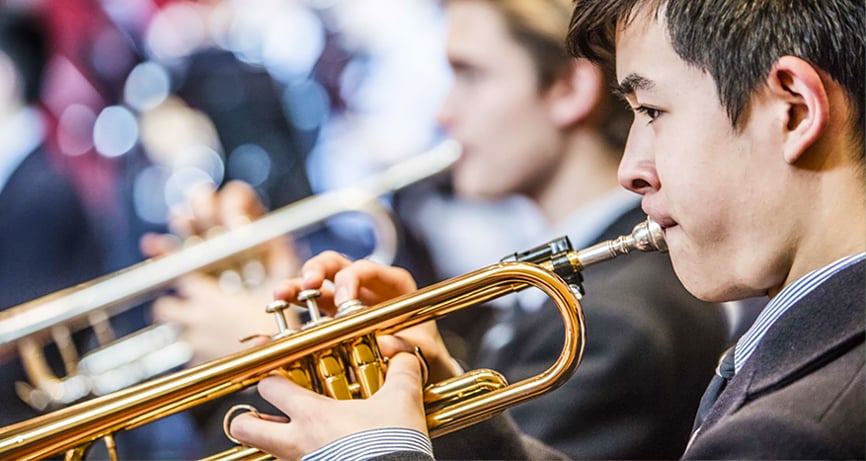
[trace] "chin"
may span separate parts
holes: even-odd
[[[721,276],[725,268],[709,269],[705,268],[695,269],[693,265],[691,269],[686,269],[680,270],[675,263],[674,268],[678,278],[689,293],[701,300],[707,302],[715,303],[731,301],[747,298],[760,295],[757,291],[738,285],[731,280],[724,280]],[[707,269],[710,273],[706,273]]]
[[[464,178],[456,177],[454,181],[454,186],[455,194],[461,198],[475,200],[493,200],[501,197],[505,194],[498,191],[493,188],[485,187],[485,185],[482,181],[474,180],[469,180]]]
[[[695,261],[693,252],[686,250],[687,256],[683,257],[683,251],[679,251],[680,246],[672,245],[666,231],[666,239],[668,242],[670,250],[669,252],[672,264],[677,277],[689,293],[701,300],[708,302],[719,302],[724,294],[719,283],[719,272],[725,269],[714,269],[708,268],[706,263],[702,261]]]

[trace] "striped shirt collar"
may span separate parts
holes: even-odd
[[[735,373],[739,372],[758,345],[761,340],[774,323],[792,306],[821,284],[834,275],[854,264],[866,259],[866,253],[860,253],[843,258],[831,264],[815,270],[785,287],[778,295],[773,298],[761,312],[751,327],[737,342],[734,354],[734,361]]]

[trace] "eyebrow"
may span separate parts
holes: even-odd
[[[647,78],[635,73],[627,75],[619,84],[614,85],[613,92],[619,97],[623,99],[628,95],[633,94],[637,89],[646,90],[652,90],[656,84]]]

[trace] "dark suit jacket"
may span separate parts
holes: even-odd
[[[676,278],[667,255],[649,253],[628,255],[587,269],[583,274],[586,293],[581,303],[585,316],[587,340],[582,361],[574,376],[559,389],[509,409],[511,415],[524,432],[576,458],[650,459],[655,458],[673,459],[681,455],[687,443],[698,403],[726,342],[726,325],[720,306],[701,302],[689,294]],[[517,316],[515,340],[504,348],[481,360],[480,365],[499,369],[512,382],[539,374],[553,363],[562,349],[564,330],[558,309],[549,301],[541,310]],[[607,240],[630,232],[634,225],[646,218],[638,207],[618,218],[597,240]],[[460,457],[461,453],[447,450],[446,443],[436,441],[435,448],[447,458]],[[480,452],[465,459],[484,457]]]
[[[768,332],[754,354],[730,383],[710,412],[703,426],[684,455],[688,459],[863,459],[866,440],[866,410],[866,388],[864,368],[864,311],[866,307],[866,291],[864,287],[864,263],[860,263],[831,278],[786,312]],[[517,438],[498,418],[457,433],[469,437],[476,437],[483,446],[506,444],[512,449]],[[400,453],[380,460],[419,461],[429,459],[415,453]],[[548,459],[546,455],[523,446],[522,459]],[[472,446],[472,440],[462,440],[463,446]]]
[[[71,183],[54,170],[42,150],[36,150],[27,157],[14,172],[0,193],[0,284],[0,309],[4,309],[98,276],[103,268],[100,247]],[[14,391],[14,382],[24,380],[24,374],[19,362],[0,365],[0,426],[35,416],[36,412],[19,400]],[[46,353],[51,357],[52,349]]]
[[[832,277],[793,306],[770,328],[753,354],[719,397],[684,456],[693,459],[863,459],[866,442],[866,393],[864,379],[864,311],[866,307],[866,291],[864,287],[864,263],[860,262]]]
[[[743,368],[730,383],[710,412],[703,426],[684,455],[688,459],[863,459],[866,440],[864,373],[864,313],[866,309],[866,291],[864,285],[864,263],[860,263],[833,277],[807,296],[778,320]],[[499,417],[448,436],[463,439],[457,441],[468,453],[461,459],[479,459],[472,446],[477,443],[484,450],[503,445],[514,451],[524,450],[522,454],[513,453],[502,459],[554,459],[534,446],[515,446],[521,440]],[[380,461],[425,461],[430,459],[417,453],[402,452],[389,457],[374,458]]]

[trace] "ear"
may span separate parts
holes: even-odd
[[[783,56],[772,67],[767,81],[771,94],[787,108],[784,116],[784,160],[790,164],[799,160],[806,150],[816,142],[826,128],[829,117],[829,101],[824,84],[817,70],[810,64],[799,58],[791,56]]]
[[[558,78],[546,92],[545,98],[548,102],[550,108],[549,112],[552,120],[558,127],[565,128],[575,124],[588,116],[596,106],[603,91],[604,79],[602,72],[599,68],[588,61],[583,59],[575,59],[567,73]]]

